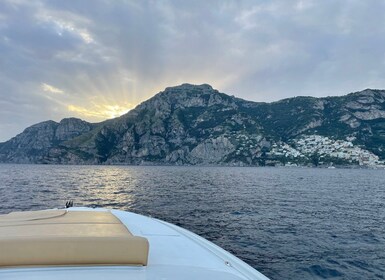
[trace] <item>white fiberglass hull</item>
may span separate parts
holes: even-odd
[[[0,279],[37,279],[41,280],[50,279],[74,279],[91,280],[106,279],[110,280],[119,279],[141,279],[151,280],[155,279],[170,280],[178,279],[189,280],[210,280],[214,279],[227,280],[264,280],[269,279],[236,257],[221,248],[191,232],[174,225],[155,219],[124,211],[103,209],[77,208],[69,208],[69,211],[109,211],[119,219],[129,230],[133,235],[145,237],[149,241],[150,247],[148,258],[148,264],[144,266],[77,266],[0,268]]]

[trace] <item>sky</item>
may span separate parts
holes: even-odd
[[[369,88],[385,89],[385,1],[379,0],[316,0],[252,0],[248,1],[236,0],[153,1],[139,0],[0,0],[0,142],[10,139],[32,124],[47,120],[59,121],[66,117],[76,117],[92,122],[97,122],[123,114],[167,87],[184,83],[199,84],[207,83],[222,92],[249,100],[268,102],[301,95],[320,97],[345,94]]]

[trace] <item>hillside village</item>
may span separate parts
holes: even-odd
[[[377,167],[381,168],[385,167],[385,162],[380,160],[379,157],[371,152],[353,144],[355,137],[349,137],[345,140],[335,140],[328,137],[317,135],[305,135],[300,138],[292,140],[290,144],[284,143],[273,144],[271,149],[267,154],[269,157],[279,159],[281,160],[278,162],[271,161],[270,164],[281,165],[283,158],[285,166],[297,165],[301,165],[308,162],[318,166],[349,165],[355,164],[364,167]]]

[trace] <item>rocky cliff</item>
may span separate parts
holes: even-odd
[[[340,97],[315,98],[311,97],[296,97],[272,103],[260,103],[243,100],[219,92],[208,85],[184,85],[167,88],[123,116],[97,124],[91,124],[78,119],[64,119],[59,123],[48,121],[27,128],[23,133],[0,145],[0,162],[35,163],[123,164],[214,164],[237,165],[258,165],[286,163],[289,157],[274,151],[286,144],[295,149],[297,142],[307,135],[317,135],[336,140],[349,140],[353,145],[365,150],[381,159],[385,159],[385,91],[369,89]],[[300,162],[305,165],[314,162],[314,155],[304,155]]]
[[[3,162],[26,163],[40,163],[51,162],[50,155],[56,151],[54,150],[61,150],[60,144],[66,141],[77,137],[93,129],[95,125],[89,123],[79,119],[73,118],[66,118],[59,123],[52,121],[46,121],[27,128],[23,132],[0,146],[0,161]],[[63,156],[72,156],[63,154]],[[83,161],[79,158],[79,162]],[[61,157],[61,154],[56,155]]]

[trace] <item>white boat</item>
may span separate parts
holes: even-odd
[[[225,280],[264,280],[268,278],[235,256],[201,237],[189,231],[172,224],[156,219],[120,210],[98,209],[72,207],[67,209],[57,209],[40,211],[16,212],[0,216],[0,279],[37,279],[41,280],[52,279],[112,280],[116,279],[163,280],[181,279],[186,280],[210,280],[214,279]]]

